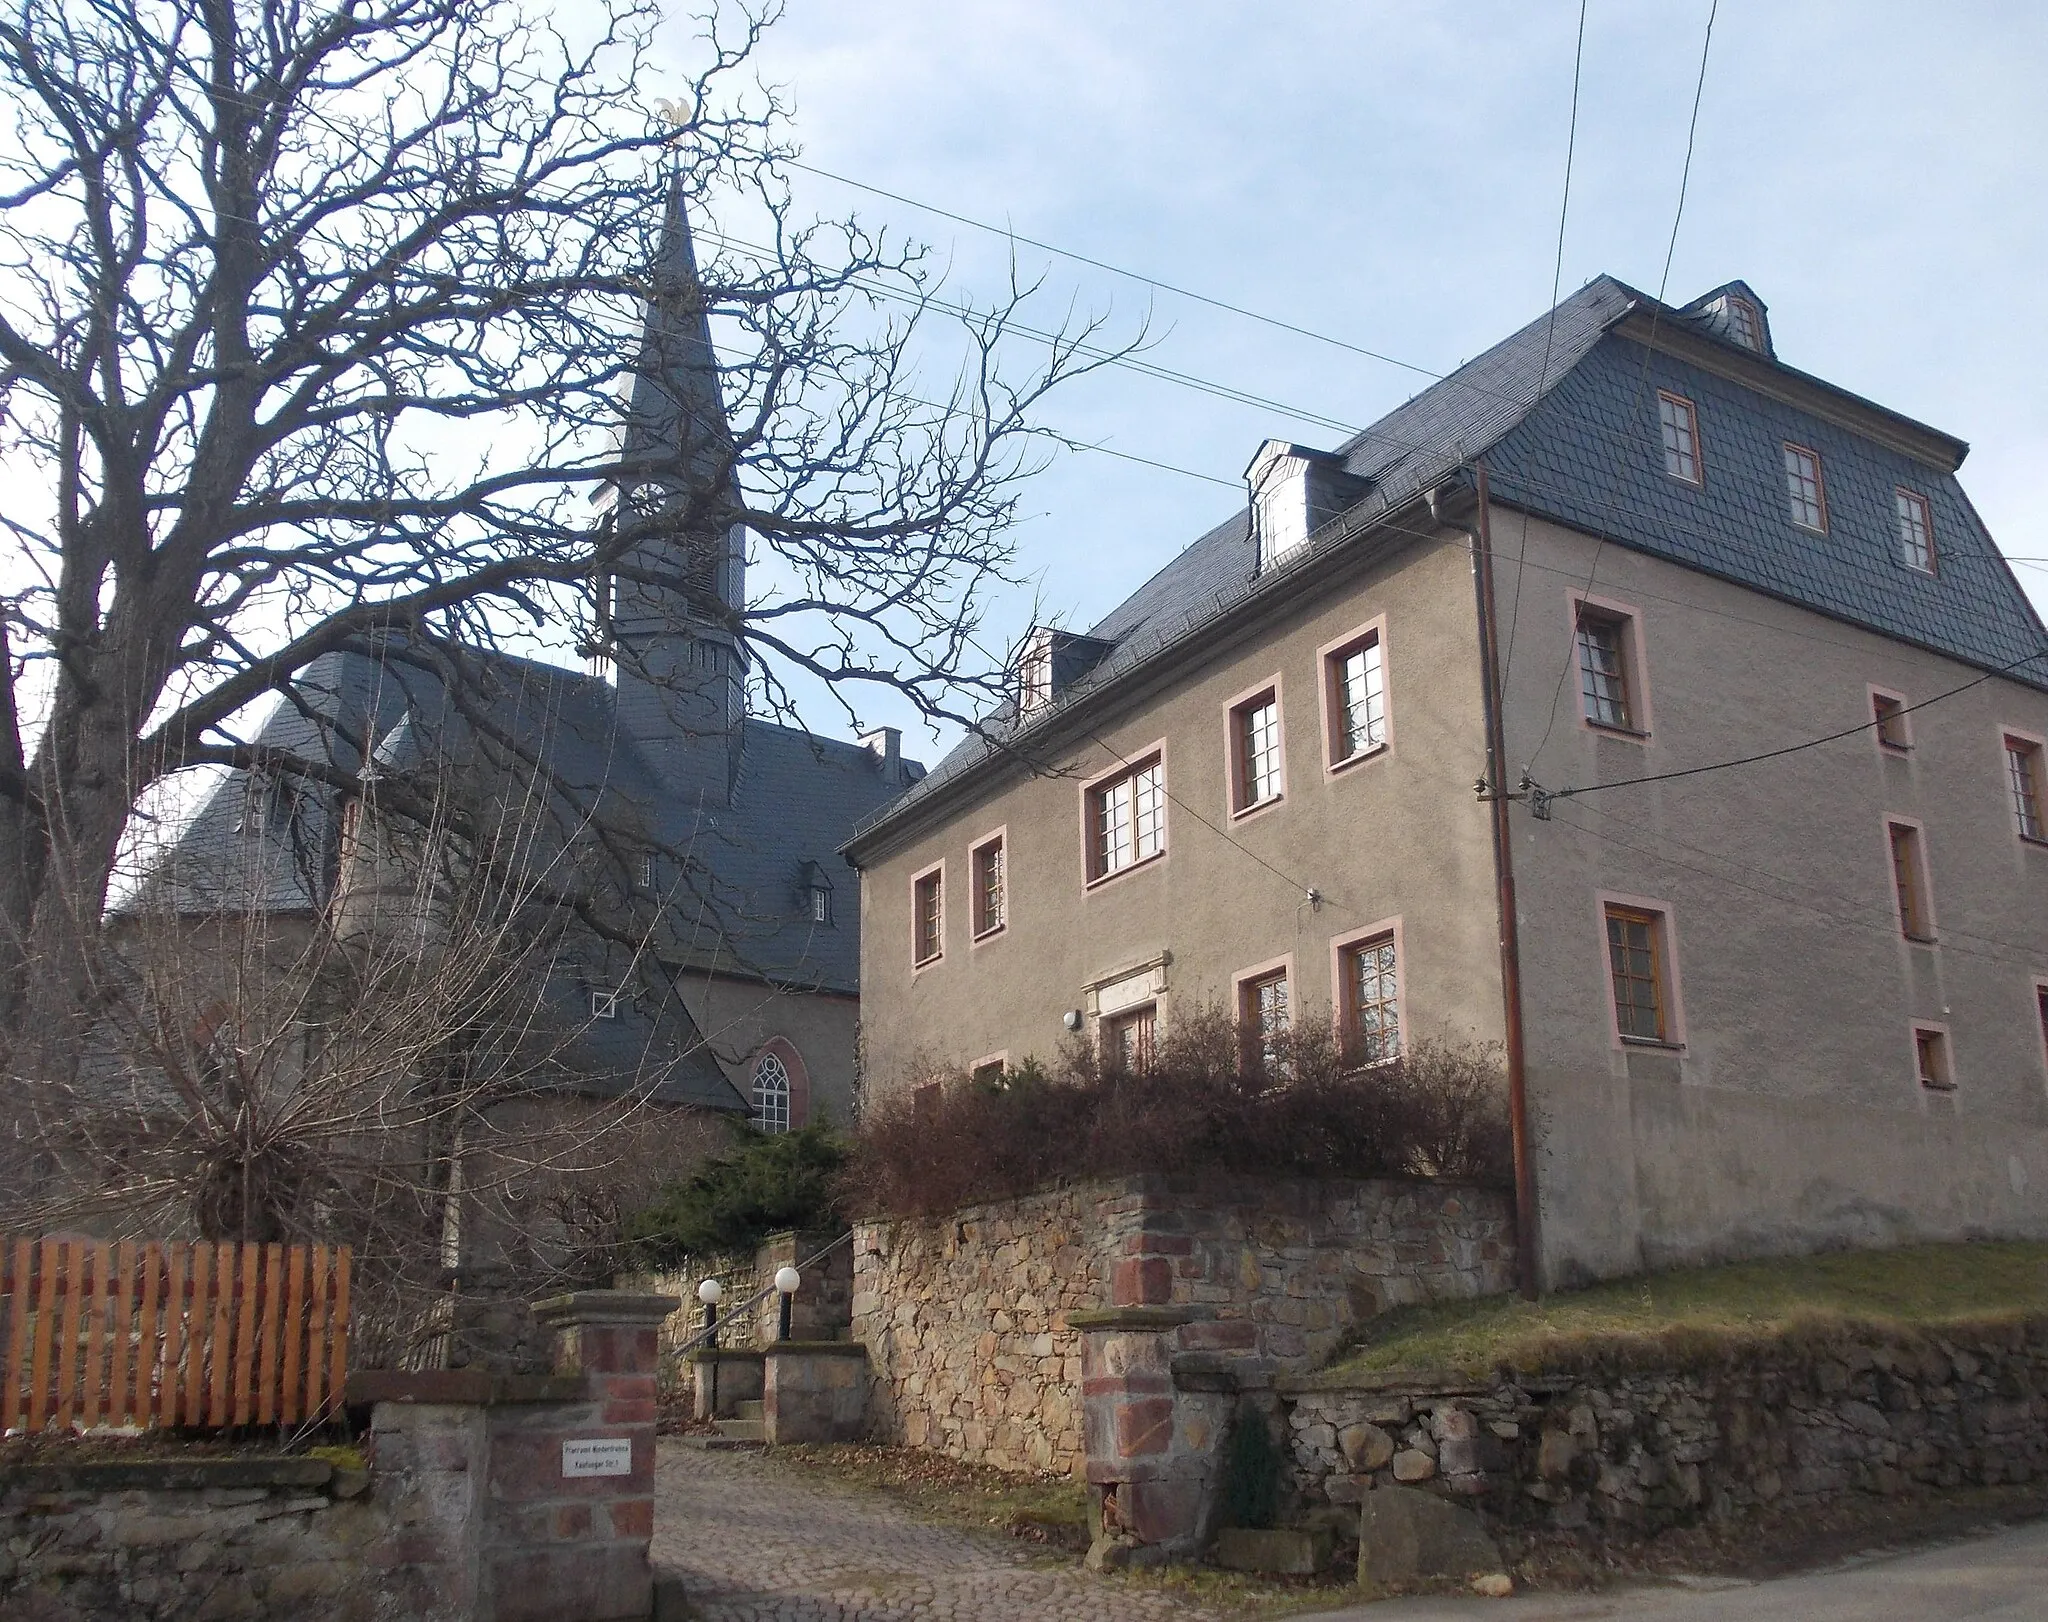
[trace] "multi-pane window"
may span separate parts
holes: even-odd
[[[1666,473],[1694,486],[1702,482],[1696,413],[1693,404],[1682,397],[1660,391],[1658,400]]]
[[[1665,1042],[1670,1040],[1670,1007],[1665,921],[1661,913],[1613,904],[1604,908],[1616,1029],[1624,1039]]]
[[[1904,752],[1910,747],[1905,700],[1895,695],[1875,691],[1872,695],[1872,704],[1877,740],[1885,748]]]
[[[1231,748],[1233,771],[1233,812],[1246,810],[1279,797],[1282,792],[1282,753],[1280,707],[1277,690],[1270,689],[1231,711]]]
[[[590,994],[590,1014],[592,1019],[601,1020],[613,1020],[618,1018],[619,1004],[619,993],[614,990],[593,990]]]
[[[1104,878],[1159,855],[1165,847],[1165,799],[1162,761],[1155,757],[1088,791],[1091,879]]]
[[[1102,1057],[1111,1069],[1133,1074],[1142,1073],[1151,1067],[1155,1049],[1157,1022],[1156,1005],[1149,1003],[1104,1020]]]
[[[1931,911],[1920,829],[1911,824],[1894,822],[1887,825],[1896,898],[1902,933],[1912,940],[1932,939]]]
[[[1391,934],[1345,948],[1341,955],[1345,1033],[1352,1058],[1362,1063],[1375,1063],[1397,1058],[1401,1050],[1398,969],[1395,938]]]
[[[2044,801],[2048,801],[2048,791],[2044,791],[2043,745],[2030,739],[2007,735],[2003,742],[2014,809],[2019,832],[2024,839],[2048,842],[2048,822],[2044,822]]]
[[[1902,488],[1894,490],[1901,561],[1908,567],[1929,574],[1937,572],[1930,504],[1921,495]]]
[[[752,1085],[752,1120],[757,1129],[770,1133],[785,1133],[791,1129],[791,1085],[788,1070],[781,1058],[771,1052],[762,1055],[757,1064]]]
[[[1580,608],[1577,637],[1582,686],[1583,716],[1595,725],[1625,730],[1636,730],[1630,687],[1627,652],[1628,624],[1623,619]]]
[[[943,943],[943,870],[934,870],[916,878],[913,887],[913,961],[920,965],[937,959],[941,954]]]
[[[972,933],[978,939],[1002,930],[1007,922],[1006,840],[998,835],[977,846],[972,853],[971,890]]]
[[[1387,730],[1385,677],[1382,648],[1377,634],[1328,655],[1331,724],[1331,762],[1334,766],[1379,748],[1386,742]]]
[[[1915,1027],[1914,1032],[1918,1078],[1922,1086],[1933,1090],[1950,1091],[1955,1087],[1949,1055],[1947,1034],[1939,1029],[1927,1027]]]
[[[1796,525],[1815,531],[1825,531],[1827,527],[1825,498],[1820,459],[1817,453],[1809,449],[1788,443],[1782,447],[1791,517]]]
[[[818,925],[829,925],[832,920],[832,892],[828,886],[814,885],[809,890],[810,913],[811,923]]]
[[[1290,1025],[1290,1003],[1288,978],[1284,969],[1241,982],[1239,1021],[1248,1068],[1264,1073],[1277,1069],[1283,1062],[1284,1039]]]
[[[1732,335],[1739,344],[1760,354],[1764,350],[1763,327],[1760,313],[1752,303],[1738,295],[1729,295],[1726,300]]]
[[[651,853],[641,853],[637,860],[635,875],[636,888],[642,891],[652,891],[655,883],[655,856]]]

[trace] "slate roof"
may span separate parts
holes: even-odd
[[[762,978],[782,986],[857,995],[859,908],[853,874],[836,850],[859,820],[895,792],[873,750],[751,718],[742,721],[738,778],[696,799],[666,791],[618,720],[615,687],[600,678],[506,655],[468,655],[463,704],[451,705],[440,683],[417,667],[361,652],[325,655],[297,683],[298,704],[280,700],[254,734],[256,743],[334,766],[359,782],[364,739],[378,773],[449,772],[472,787],[502,780],[508,756],[495,740],[509,737],[538,758],[571,823],[586,806],[605,833],[689,858],[683,870],[664,860],[655,884],[662,898],[656,949],[663,962]],[[305,779],[280,781],[266,812],[246,773],[233,772],[218,785],[120,911],[197,915],[320,911],[334,893],[343,789]],[[672,1067],[655,1097],[739,1103],[677,1001],[644,995],[623,999],[618,1020],[587,1019],[589,991],[629,981],[616,951],[592,937],[551,975],[545,994],[567,1024],[580,1024],[572,1065],[597,1091],[616,1090],[649,1060]],[[807,880],[821,873],[837,892],[831,922],[813,923]]]
[[[861,826],[855,845],[1011,746],[1067,705],[1120,679],[1256,594],[1285,589],[1299,570],[1485,455],[1493,499],[2045,688],[2048,660],[2012,671],[2013,662],[2048,649],[2048,633],[1951,474],[1613,330],[1637,311],[1869,412],[1884,409],[1734,342],[1709,302],[1731,289],[1765,308],[1744,283],[1729,283],[1680,310],[1603,275],[1340,446],[1345,472],[1371,482],[1364,498],[1263,579],[1244,510],[1202,535],[1088,631],[1115,648],[1027,727],[1001,709],[909,789]],[[1696,403],[1708,473],[1701,492],[1664,475],[1655,395],[1659,386],[1685,395]],[[1818,537],[1792,527],[1787,513],[1780,445],[1787,438],[1821,452],[1829,496],[1830,533]],[[1942,568],[1930,579],[1897,561],[1892,490],[1903,484],[1932,503]],[[1887,411],[1883,414],[1922,436],[1935,432]]]

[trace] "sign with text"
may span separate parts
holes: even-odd
[[[629,1438],[565,1440],[562,1445],[562,1473],[564,1477],[630,1476],[632,1469],[632,1444]]]

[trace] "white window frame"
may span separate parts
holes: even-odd
[[[1169,834],[1166,745],[1162,739],[1080,786],[1081,836],[1085,888],[1095,888],[1157,863],[1167,856]],[[1127,810],[1121,809],[1114,796],[1128,786]],[[1149,840],[1141,836],[1148,813],[1153,822]],[[1118,839],[1119,823],[1128,831],[1127,841]],[[1126,853],[1123,860],[1112,862],[1120,847]]]
[[[1695,489],[1703,487],[1703,461],[1696,406],[1690,399],[1667,390],[1658,390],[1659,422],[1666,475]],[[1684,464],[1690,461],[1691,472],[1684,471]]]

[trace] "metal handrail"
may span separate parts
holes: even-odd
[[[715,1334],[720,1326],[718,1321],[704,1327],[670,1351],[669,1356],[680,1358]],[[854,1234],[850,1227],[847,1232],[813,1254],[797,1266],[800,1273],[851,1240]],[[724,1316],[747,1312],[776,1292],[772,1282],[746,1301],[728,1308]]]

